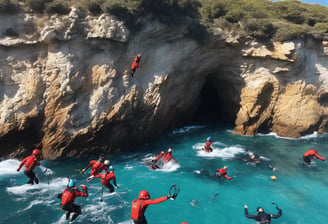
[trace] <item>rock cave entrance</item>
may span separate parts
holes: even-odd
[[[240,108],[240,99],[241,83],[237,80],[224,79],[224,76],[220,76],[216,75],[208,75],[208,76],[200,92],[198,100],[198,104],[199,106],[192,120],[197,122],[204,123],[220,123],[228,125],[234,125],[235,120],[238,112]],[[231,73],[226,76],[230,77]],[[238,81],[235,84],[234,81]]]

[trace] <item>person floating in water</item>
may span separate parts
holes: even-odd
[[[304,161],[308,164],[310,164],[311,163],[313,158],[315,157],[323,161],[325,161],[325,158],[321,156],[316,152],[319,150],[315,149],[312,149],[308,150],[308,151],[304,153],[303,158]]]
[[[88,197],[88,189],[85,185],[81,185],[83,190],[83,192],[78,189],[75,185],[75,181],[72,179],[70,179],[68,184],[64,191],[62,193],[57,195],[57,197],[61,199],[61,201],[60,208],[65,211],[66,211],[66,220],[68,220],[70,216],[71,213],[75,213],[74,214],[71,219],[70,223],[74,221],[78,216],[78,215],[82,214],[81,209],[81,207],[75,204],[74,203],[75,198],[78,197]]]
[[[39,161],[41,157],[41,153],[40,150],[36,149],[35,148],[32,152],[32,155],[25,158],[20,164],[17,170],[17,172],[19,172],[22,166],[25,165],[25,168],[24,173],[29,179],[27,183],[33,185],[35,181],[36,184],[40,183],[37,177],[33,171],[36,166],[40,166],[40,162]]]
[[[80,171],[82,175],[91,165],[91,169],[90,176],[99,174],[100,173],[104,170],[107,171],[108,169],[108,167],[103,164],[103,163],[105,159],[104,155],[100,155],[98,160],[91,160],[87,167],[83,169]]]
[[[141,55],[139,54],[138,53],[131,65],[131,71],[130,76],[133,77],[136,70],[139,66],[140,61],[141,59]]]
[[[177,165],[178,163],[175,159],[172,154],[172,148],[169,148],[167,152],[164,156],[164,163],[169,163],[167,162],[174,161]]]
[[[161,168],[158,163],[161,159],[164,159],[164,155],[165,155],[164,151],[162,151],[155,157],[156,158],[152,160],[152,164],[150,165],[150,169],[156,169]]]
[[[253,219],[260,223],[271,224],[271,218],[275,218],[274,219],[281,217],[279,216],[282,216],[282,211],[275,203],[271,203],[275,205],[277,210],[278,210],[278,214],[274,215],[273,214],[269,214],[265,213],[263,208],[262,207],[258,207],[257,210],[258,214],[256,215],[249,215],[248,212],[247,205],[244,206],[245,210],[245,216],[248,218]]]
[[[222,176],[226,177],[224,178],[228,180],[232,179],[232,177],[228,177],[227,172],[226,172],[228,168],[227,166],[222,167],[224,168],[217,169],[215,175],[219,178],[221,178]]]
[[[211,137],[208,137],[207,139],[204,147],[203,150],[207,152],[212,152],[213,150],[212,146],[211,148],[212,142],[212,141]]]
[[[170,196],[172,195],[165,196],[155,199],[151,200],[150,198],[150,194],[145,190],[141,190],[139,194],[138,199],[133,200],[132,202],[131,213],[131,217],[134,223],[135,224],[147,224],[147,222],[144,214],[148,206],[152,204],[158,204],[167,200],[168,199],[175,199],[176,195]]]
[[[94,178],[101,178],[102,185],[108,188],[110,193],[114,192],[114,188],[110,181],[113,180],[113,184],[114,184],[116,188],[120,188],[119,187],[116,182],[116,177],[114,173],[114,167],[110,166],[109,165],[109,160],[107,160],[103,163],[108,167],[108,171],[105,172],[101,174],[95,175]]]

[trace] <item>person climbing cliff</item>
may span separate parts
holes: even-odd
[[[141,55],[139,54],[137,54],[131,65],[131,71],[130,76],[133,77],[137,68],[139,67],[139,64],[141,59]]]

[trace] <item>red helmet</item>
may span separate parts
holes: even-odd
[[[36,155],[35,156],[40,154],[40,151],[38,149],[34,149],[32,153],[32,155]]]
[[[146,190],[142,190],[141,192],[140,190],[139,197],[137,198],[142,199],[150,199],[150,195]]]

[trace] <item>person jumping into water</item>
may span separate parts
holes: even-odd
[[[75,204],[74,203],[75,198],[78,197],[88,197],[88,188],[84,185],[79,185],[82,186],[83,192],[78,189],[75,185],[75,181],[72,179],[70,179],[68,184],[64,191],[56,196],[61,199],[61,201],[60,208],[65,211],[66,211],[66,220],[69,220],[70,214],[74,212],[74,214],[71,219],[70,223],[72,223],[78,216],[78,215],[82,214],[81,209],[81,207]]]
[[[104,172],[106,173],[99,174],[94,176],[94,178],[101,178],[102,185],[108,188],[110,193],[114,192],[114,188],[110,181],[113,180],[113,184],[114,184],[116,188],[120,188],[119,187],[116,182],[116,177],[114,173],[114,167],[110,166],[109,165],[109,160],[107,160],[103,163],[108,167],[108,171]]]
[[[130,76],[133,77],[136,70],[139,66],[140,61],[141,59],[141,55],[139,54],[138,53],[131,65],[131,71]]]
[[[19,172],[22,166],[25,165],[25,168],[24,173],[29,179],[27,183],[33,185],[35,181],[36,184],[40,183],[39,182],[39,180],[33,171],[36,166],[40,166],[40,162],[39,161],[41,157],[41,153],[40,150],[36,149],[35,148],[32,152],[32,155],[25,158],[20,164],[17,170],[17,172]]]
[[[145,190],[141,190],[139,194],[138,199],[133,200],[132,202],[131,213],[131,217],[134,223],[135,224],[147,224],[147,222],[144,214],[148,206],[152,204],[158,204],[163,202],[167,200],[167,199],[171,199],[174,200],[176,196],[176,195],[170,196],[172,195],[165,196],[155,199],[151,200],[150,198],[150,194]]]
[[[227,166],[222,167],[224,168],[217,169],[215,174],[218,178],[222,178],[220,177],[224,176],[224,178],[228,180],[232,179],[232,177],[228,177],[227,172],[226,172],[228,168]]]
[[[315,149],[312,149],[308,150],[308,151],[304,153],[303,158],[304,161],[308,164],[310,164],[311,163],[313,158],[315,157],[323,161],[325,161],[325,158],[321,156],[316,152],[319,150]]]
[[[212,141],[211,137],[208,137],[207,139],[204,147],[203,150],[207,152],[212,152],[213,150],[212,146],[211,148],[212,142]]]
[[[155,159],[152,160],[152,164],[150,165],[150,169],[156,169],[160,168],[157,163],[160,159],[164,158],[165,153],[163,152],[165,151],[161,151],[155,158]]]
[[[167,163],[171,161],[171,160],[174,161],[177,165],[178,163],[175,159],[172,154],[172,148],[169,148],[167,152],[164,156],[164,163]]]
[[[90,176],[99,174],[100,173],[104,170],[106,171],[108,170],[108,166],[107,168],[103,163],[105,159],[104,155],[100,155],[98,160],[91,160],[87,167],[81,170],[80,173],[83,174],[91,165],[91,169]]]
[[[249,215],[248,212],[247,205],[244,206],[245,210],[245,216],[250,219],[253,219],[260,223],[267,224],[271,224],[271,218],[275,218],[274,219],[278,218],[282,215],[282,211],[275,203],[271,203],[275,205],[277,210],[278,210],[278,214],[274,215],[273,214],[269,214],[265,213],[263,208],[262,207],[258,207],[257,210],[258,214],[256,215]]]

